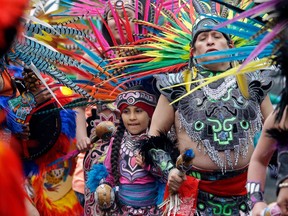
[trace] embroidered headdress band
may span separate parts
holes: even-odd
[[[192,46],[193,46],[199,34],[203,32],[210,31],[212,30],[212,28],[220,24],[217,20],[212,18],[208,18],[204,16],[199,16],[195,21],[195,22],[192,28]],[[230,37],[227,34],[223,33],[222,33],[225,37],[228,40],[226,41],[231,41]]]
[[[140,90],[134,90],[132,91],[127,91],[120,94],[118,96],[116,100],[117,107],[120,111],[122,114],[122,112],[126,107],[131,106],[136,106],[141,108],[147,112],[150,117],[152,116],[153,112],[157,102],[155,96],[144,91]]]

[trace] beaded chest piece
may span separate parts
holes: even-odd
[[[253,145],[253,141],[255,133],[261,130],[262,122],[262,118],[260,106],[273,82],[261,80],[260,73],[256,73],[247,76],[249,84],[249,91],[251,98],[247,100],[242,95],[239,90],[234,76],[230,76],[215,82],[196,91],[180,100],[174,107],[179,113],[179,120],[181,125],[180,130],[184,129],[193,142],[194,141],[199,149],[204,148],[204,152],[208,154],[212,161],[220,168],[225,171],[227,167],[232,168],[238,163],[239,156],[246,157],[249,145]],[[156,78],[159,89],[179,83],[183,83],[183,77],[181,72],[177,74],[161,75]],[[171,102],[187,92],[184,86],[180,86],[165,90],[160,91]],[[220,157],[219,152],[224,152],[225,158]],[[203,78],[204,74],[198,74],[197,79]],[[234,152],[234,161],[231,157],[232,152]],[[191,89],[195,87],[195,85],[191,85]]]

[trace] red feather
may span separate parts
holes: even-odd
[[[24,184],[23,179],[24,179],[22,167],[19,159],[13,151],[13,150],[6,146],[1,141],[0,146],[0,171],[1,169],[0,176],[0,215],[18,216],[20,215],[26,216],[25,200],[25,196],[23,184]]]

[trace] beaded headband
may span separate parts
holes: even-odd
[[[151,117],[152,117],[153,112],[157,102],[155,96],[146,92],[147,91],[137,90],[133,90],[131,91],[127,91],[123,93],[119,94],[116,100],[117,107],[120,111],[122,114],[122,112],[126,107],[131,106],[136,106],[141,108],[147,112],[150,118]]]
[[[121,105],[125,104],[129,106],[130,105],[132,106],[136,104],[137,103],[141,102],[151,106],[155,107],[157,102],[156,101],[156,97],[153,95],[141,90],[133,90],[131,91],[127,91],[120,94],[118,96],[116,100],[116,103],[118,108],[122,106]]]

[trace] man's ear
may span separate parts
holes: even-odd
[[[234,42],[232,40],[228,42],[230,43],[228,44],[229,48],[234,48]]]
[[[190,50],[190,57],[193,57],[194,55],[194,51],[195,51],[193,47],[191,47]]]

